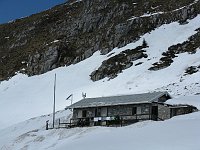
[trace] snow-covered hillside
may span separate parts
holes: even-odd
[[[41,150],[47,149],[48,150],[62,150],[69,149],[78,150],[82,149],[93,150],[93,149],[98,150],[104,149],[109,150],[130,150],[134,149],[143,150],[151,150],[155,149],[164,150],[199,150],[200,148],[199,140],[200,138],[199,126],[200,122],[200,112],[196,112],[190,114],[179,116],[174,117],[171,119],[163,121],[147,121],[136,123],[132,125],[124,127],[89,127],[79,128],[63,129],[45,130],[45,121],[51,119],[52,116],[48,115],[30,119],[0,131],[0,150],[34,150],[36,149]],[[168,103],[175,103],[192,104],[200,110],[200,96],[186,96],[184,101],[183,97],[170,100]],[[56,117],[68,120],[70,116],[71,112],[69,110],[57,112]]]
[[[106,55],[102,55],[98,52],[94,53],[91,57],[79,63],[65,67],[58,68],[45,74],[31,77],[21,74],[16,75],[8,81],[1,82],[0,87],[0,112],[1,124],[0,128],[2,129],[27,119],[41,115],[52,113],[53,95],[53,90],[54,74],[57,74],[56,108],[56,110],[61,110],[71,103],[65,100],[68,95],[73,94],[73,103],[81,99],[81,93],[83,92],[87,93],[87,97],[92,97],[113,95],[138,93],[154,91],[167,90],[170,94],[175,96],[182,95],[192,95],[200,92],[200,71],[191,75],[185,75],[185,69],[194,65],[200,65],[200,49],[195,54],[181,53],[174,59],[174,63],[170,66],[164,69],[156,71],[151,71],[147,69],[152,66],[151,65],[159,60],[163,51],[167,50],[168,47],[172,45],[184,42],[192,35],[196,33],[196,29],[200,28],[200,15],[191,20],[188,20],[188,24],[181,25],[177,22],[166,24],[143,36],[139,40],[134,43],[131,43],[121,48],[116,48]],[[140,65],[131,67],[125,70],[115,78],[110,80],[106,78],[99,81],[93,82],[90,79],[91,72],[98,68],[103,61],[114,55],[116,55],[127,49],[132,49],[142,44],[144,38],[147,42],[149,47],[145,48],[148,58],[143,58],[134,62],[135,63],[144,62]]]

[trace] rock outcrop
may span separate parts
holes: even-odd
[[[196,0],[186,0],[182,1],[170,0],[165,1],[161,0],[108,0],[84,0],[80,1],[69,1],[64,4],[55,7],[51,9],[35,15],[22,19],[18,19],[10,23],[0,25],[0,80],[4,80],[13,76],[16,72],[20,71],[29,75],[41,74],[58,67],[61,66],[79,62],[89,57],[96,51],[100,50],[102,54],[106,54],[116,47],[121,47],[131,42],[138,40],[140,36],[155,29],[163,24],[169,23],[174,21],[178,21],[182,24],[187,23],[187,19],[195,18],[200,12],[200,2]]]
[[[192,36],[186,41],[182,43],[178,43],[180,44],[170,46],[167,51],[162,54],[163,56],[160,60],[159,62],[154,63],[152,67],[149,68],[149,70],[153,70],[154,71],[158,70],[163,69],[169,66],[173,63],[173,58],[177,57],[178,54],[184,53],[186,52],[190,54],[195,54],[198,49],[199,47],[200,49],[200,29],[197,29],[197,33]]]
[[[110,78],[108,79],[112,79],[114,78],[120,73],[124,70],[131,67],[133,64],[133,62],[139,59],[143,58],[147,58],[148,56],[143,49],[147,47],[147,45],[142,45],[144,46],[139,46],[132,50],[128,49],[120,53],[119,54],[109,58],[108,60],[103,61],[101,66],[98,69],[91,73],[91,75],[90,75],[92,80],[95,81],[102,79],[106,77]]]

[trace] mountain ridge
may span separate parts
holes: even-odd
[[[101,0],[94,1],[90,0],[85,0],[81,1],[70,1],[64,4],[59,5],[49,10],[43,12],[23,19],[19,19],[11,23],[0,25],[0,61],[2,65],[0,67],[0,80],[8,79],[15,75],[18,72],[28,74],[29,76],[41,74],[61,66],[66,66],[77,63],[91,56],[94,52],[99,51],[104,55],[110,52],[114,47],[122,47],[129,43],[136,41],[143,35],[155,29],[161,25],[177,21],[181,24],[187,23],[187,19],[191,19],[195,17],[199,14],[200,2],[197,0],[191,0],[179,1],[169,0],[167,5],[161,0],[128,1],[120,0],[113,0],[109,1]],[[196,37],[196,41],[198,41],[199,36]]]

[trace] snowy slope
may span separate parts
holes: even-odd
[[[87,127],[81,128],[63,129],[45,130],[45,121],[51,118],[53,116],[43,116],[31,119],[0,131],[0,149],[5,150],[22,150],[26,149],[31,150],[36,150],[34,149],[43,150],[45,149],[50,150],[62,150],[69,149],[78,150],[82,149],[93,150],[93,149],[98,150],[106,149],[107,150],[130,150],[134,149],[143,150],[151,150],[155,149],[162,150],[199,150],[200,148],[199,140],[200,138],[199,126],[200,122],[200,112],[196,112],[190,114],[179,116],[174,117],[171,119],[163,121],[146,121],[137,123],[129,126],[116,128],[114,127]],[[173,103],[180,104],[178,103],[194,104],[200,110],[200,96],[186,96],[187,101],[182,98],[176,98],[169,101],[169,103]],[[62,117],[60,118],[68,120],[70,116],[70,111],[61,111],[56,114],[57,118]]]
[[[54,74],[57,74],[56,110],[61,110],[71,103],[69,101],[65,101],[66,97],[73,93],[73,101],[75,102],[81,99],[81,93],[86,91],[87,97],[106,96],[110,95],[129,94],[147,92],[157,90],[167,90],[170,94],[175,96],[180,95],[192,95],[198,93],[200,90],[200,72],[187,76],[183,76],[186,68],[192,65],[200,65],[200,49],[194,54],[190,54],[184,53],[179,55],[174,59],[174,63],[170,66],[164,69],[157,71],[149,71],[148,68],[152,66],[152,64],[158,61],[161,57],[162,52],[166,51],[169,46],[180,43],[187,40],[192,35],[196,33],[196,29],[200,27],[200,14],[192,20],[188,20],[189,24],[181,25],[176,22],[170,24],[166,24],[158,28],[153,31],[142,36],[140,40],[134,43],[131,43],[121,48],[116,48],[107,55],[100,55],[100,52],[96,52],[93,56],[77,64],[59,68],[39,76],[27,77],[26,75],[20,74],[15,76],[8,81],[3,81],[0,85],[0,114],[1,122],[0,130],[19,122],[41,115],[51,113],[53,100],[53,86]],[[149,57],[135,61],[134,63],[143,62],[141,65],[132,67],[123,71],[123,73],[119,74],[117,78],[111,80],[105,79],[96,82],[92,82],[89,76],[91,72],[98,68],[104,60],[108,59],[110,54],[114,52],[112,56],[117,54],[126,49],[132,49],[142,44],[143,38],[147,41],[149,47],[145,49]]]

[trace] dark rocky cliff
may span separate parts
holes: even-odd
[[[100,50],[102,54],[106,54],[111,51],[114,47],[121,47],[133,41],[138,40],[140,36],[164,24],[177,21],[181,24],[187,23],[187,19],[192,19],[200,13],[200,2],[196,0],[183,0],[179,1],[173,0],[169,0],[165,1],[161,0],[84,0],[80,1],[70,1],[46,11],[23,19],[19,19],[7,24],[0,25],[0,80],[10,79],[17,72],[21,72],[30,75],[42,74],[57,67],[79,62],[91,56],[96,51]],[[91,80],[99,80],[106,76],[113,77],[123,69],[131,66],[130,59],[122,57],[125,61],[124,66],[119,66],[110,73],[105,73],[105,66],[113,61],[118,61],[118,59],[111,59],[103,64],[98,70],[94,71],[91,75]],[[166,54],[163,54],[163,57],[169,56],[171,61],[173,57],[173,53],[180,53],[175,51],[181,47],[183,52],[186,46],[195,47],[190,50],[195,51],[198,46],[199,48],[199,33],[188,41],[179,45],[170,47]],[[169,63],[160,64],[154,64],[150,70],[156,70],[171,65]],[[139,50],[141,57],[147,57],[142,49]],[[153,14],[146,17],[140,17],[145,14]],[[123,53],[129,53],[133,58],[133,55],[127,51]]]

